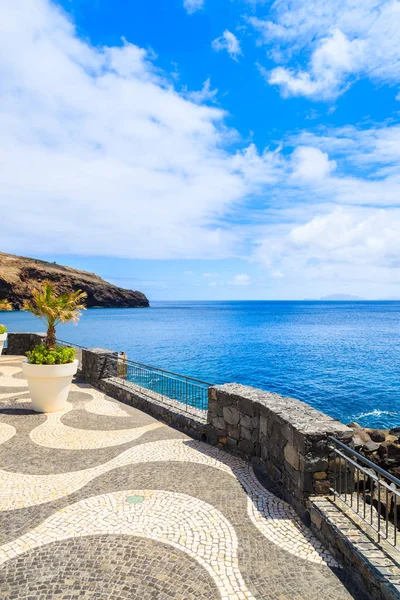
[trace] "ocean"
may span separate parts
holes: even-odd
[[[200,302],[153,302],[150,309],[92,309],[85,311],[78,325],[61,325],[58,329],[58,338],[89,347],[102,347],[126,352],[131,360],[201,379],[211,383],[238,382],[300,399],[344,422],[356,421],[362,426],[388,428],[400,425],[400,301],[378,302],[254,301]],[[43,325],[30,314],[18,312],[0,314],[0,321],[8,326],[9,331],[43,331]]]

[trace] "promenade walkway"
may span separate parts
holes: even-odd
[[[332,557],[301,523],[291,509],[261,484],[248,464],[217,449],[193,440],[142,412],[113,400],[84,383],[76,381],[70,394],[68,409],[61,413],[37,414],[32,411],[25,380],[21,377],[20,358],[3,356],[0,360],[0,599],[68,600],[66,599],[193,600],[351,600],[365,600],[363,595],[353,589]]]

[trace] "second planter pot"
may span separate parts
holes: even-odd
[[[56,365],[43,365],[29,364],[26,360],[22,362],[23,375],[27,380],[32,403],[33,411],[47,413],[63,411],[67,406],[67,401],[73,377],[76,374],[78,366],[78,360],[75,360],[71,363]]]
[[[5,334],[0,334],[0,355],[1,355],[3,350],[4,344],[7,339],[7,333],[3,333]]]

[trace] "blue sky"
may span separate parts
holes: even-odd
[[[2,210],[2,250],[52,260],[93,271],[119,285],[144,291],[152,299],[299,299],[341,292],[371,298],[400,296],[400,2],[391,0],[275,0],[91,0],[23,0],[0,6],[0,126],[3,140],[0,203]]]

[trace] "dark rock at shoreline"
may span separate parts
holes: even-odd
[[[386,430],[362,428],[359,424],[353,422],[347,426],[352,428],[354,432],[350,446],[377,465],[398,477],[400,472],[400,428],[393,428],[390,430]]]
[[[142,292],[123,289],[105,281],[95,274],[69,267],[30,258],[16,256],[10,254],[0,253],[0,299],[8,299],[16,310],[21,309],[25,299],[30,299],[33,285],[46,280],[51,281],[59,292],[63,292],[80,289],[87,293],[87,308],[112,308],[149,307],[149,301]]]
[[[367,431],[371,438],[374,442],[384,442],[386,439],[386,435],[384,431],[383,430],[375,429],[368,429]]]
[[[347,425],[353,429],[353,435],[350,446],[363,456],[395,477],[400,478],[400,428],[394,428],[390,430],[371,429],[363,428],[355,422]],[[358,472],[358,483],[354,485],[354,489],[368,504],[372,504],[384,517],[388,517],[394,524],[396,519],[400,529],[400,506],[399,501],[394,492],[388,491],[387,487],[377,484],[377,479],[368,476],[368,472]]]

